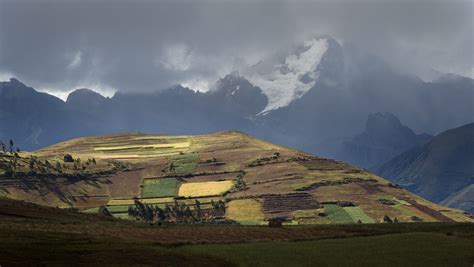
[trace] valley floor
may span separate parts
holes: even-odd
[[[299,226],[286,226],[282,228],[270,228],[266,226],[255,226],[179,225],[153,226],[140,223],[100,220],[95,222],[84,220],[53,220],[8,217],[0,222],[0,262],[1,266],[24,265],[115,265],[202,266],[471,266],[474,262],[474,224],[446,223],[424,223],[356,225]]]

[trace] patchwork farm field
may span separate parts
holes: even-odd
[[[383,222],[474,222],[473,215],[431,203],[374,174],[342,162],[318,157],[289,148],[269,143],[238,132],[221,132],[209,135],[180,136],[133,133],[80,138],[56,144],[37,151],[20,153],[16,156],[0,152],[0,191],[2,196],[48,206],[75,209],[91,214],[102,212],[117,218],[150,223],[203,223],[268,225],[272,220],[279,220],[283,225],[332,224],[371,224]],[[10,167],[13,161],[17,165],[13,172]]]
[[[172,197],[176,195],[177,190],[177,186],[178,184],[176,179],[174,178],[163,178],[161,179],[148,179],[144,180],[143,185],[143,194],[142,194],[144,198],[157,197],[155,198],[162,197]]]
[[[233,181],[220,181],[216,182],[212,181],[210,182],[189,183],[185,183],[180,186],[178,195],[184,197],[197,197],[210,196],[221,195],[229,191],[233,187],[234,183]]]

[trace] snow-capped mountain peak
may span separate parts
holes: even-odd
[[[315,38],[305,42],[302,46],[298,47],[285,56],[277,59],[273,58],[267,59],[252,67],[244,76],[248,80],[254,85],[259,87],[268,96],[268,104],[264,110],[259,113],[264,114],[270,111],[286,106],[294,100],[299,98],[313,87],[318,79],[319,75],[318,67],[329,46],[328,38]]]

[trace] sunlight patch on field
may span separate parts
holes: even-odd
[[[93,156],[98,159],[130,159],[147,158],[151,158],[162,157],[178,155],[180,153],[178,152],[172,152],[170,153],[160,153],[144,155],[132,154],[112,154],[114,155],[108,154],[99,154]]]
[[[97,147],[93,149],[96,151],[112,151],[118,150],[139,149],[147,149],[168,148],[172,148],[177,149],[182,148],[186,148],[190,146],[190,142],[183,142],[179,143],[154,144],[140,145],[127,145],[123,146],[103,147]]]
[[[233,187],[234,183],[233,181],[220,181],[216,182],[209,182],[189,183],[185,183],[180,186],[178,196],[191,197],[209,196],[220,195],[228,191]]]
[[[160,136],[142,136],[130,138],[133,140],[154,140],[171,139],[184,139],[189,137],[187,136],[181,136],[167,135],[164,135]]]
[[[149,204],[155,204],[170,203],[174,202],[174,198],[172,197],[166,197],[162,198],[144,198],[140,200],[142,203]]]
[[[245,224],[250,224],[252,221],[254,225],[264,220],[264,216],[261,205],[257,200],[251,199],[243,199],[241,200],[233,200],[229,202],[226,212],[226,217],[229,219]]]

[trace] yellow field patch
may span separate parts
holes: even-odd
[[[152,204],[169,203],[174,202],[174,198],[172,197],[167,197],[163,198],[148,198],[140,199],[141,202],[147,204]]]
[[[118,146],[108,147],[97,147],[93,149],[96,151],[112,151],[116,150],[135,149],[146,149],[167,148],[172,148],[177,149],[182,148],[186,148],[190,146],[190,142],[182,142],[180,143],[159,144],[135,145]]]
[[[108,206],[119,205],[134,205],[134,199],[110,199],[107,204]]]
[[[228,191],[233,187],[234,183],[233,181],[219,181],[217,182],[209,182],[189,183],[185,183],[180,186],[178,194],[179,196],[190,197],[210,196],[219,195],[224,193]]]
[[[233,220],[240,222],[256,222],[264,220],[264,216],[261,205],[257,200],[251,199],[243,199],[239,200],[233,200],[229,202],[226,212],[226,218]]]
[[[180,154],[177,152],[174,152],[170,153],[160,153],[144,155],[132,154],[115,154],[111,155],[109,154],[97,155],[93,155],[98,159],[131,159],[148,158],[163,157],[176,155]]]
[[[162,135],[158,136],[144,136],[134,137],[131,139],[136,140],[153,140],[170,139],[184,139],[189,137],[187,136],[183,136],[165,135]]]

